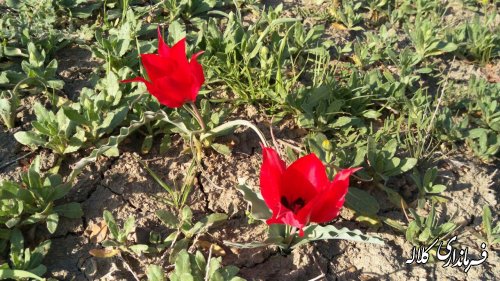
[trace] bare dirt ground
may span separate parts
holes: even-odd
[[[466,274],[462,268],[443,268],[440,262],[423,265],[406,265],[405,261],[410,258],[412,245],[404,240],[404,234],[398,233],[386,225],[375,228],[370,228],[356,222],[348,210],[344,210],[334,224],[360,229],[364,232],[380,236],[386,241],[384,246],[333,240],[317,242],[300,247],[287,256],[283,256],[276,248],[236,249],[225,246],[221,241],[226,240],[241,242],[265,239],[266,224],[256,223],[249,225],[245,213],[247,206],[241,195],[236,189],[238,178],[245,177],[253,188],[258,189],[258,177],[261,161],[259,141],[249,131],[239,131],[229,138],[235,142],[231,156],[223,156],[207,149],[204,160],[205,172],[197,174],[197,181],[190,200],[196,218],[208,213],[221,212],[228,214],[228,220],[210,231],[211,236],[207,238],[224,248],[223,264],[237,265],[240,269],[239,276],[251,280],[308,280],[322,275],[324,280],[496,280],[500,275],[499,249],[488,249],[488,258],[484,264],[473,268]],[[139,148],[133,146],[135,135],[130,140],[120,147],[122,154],[117,158],[101,158],[97,163],[89,165],[79,177],[72,191],[64,201],[82,203],[84,218],[72,220],[62,218],[55,234],[50,236],[41,229],[33,239],[43,240],[44,236],[52,238],[52,246],[45,262],[52,277],[63,280],[131,280],[131,276],[120,259],[102,259],[91,256],[88,251],[100,245],[91,242],[85,230],[89,225],[101,222],[104,209],[111,211],[120,224],[130,215],[136,217],[137,229],[133,239],[138,243],[146,243],[151,229],[164,234],[167,230],[154,215],[155,210],[167,208],[160,199],[165,196],[164,190],[154,181],[137,160],[138,156],[146,161],[151,168],[170,184],[179,185],[189,165],[190,156],[181,154],[182,142],[178,139],[167,152],[160,154],[157,142],[150,154],[138,155]],[[474,161],[460,151],[437,163],[441,176],[439,180],[449,186],[445,194],[450,200],[439,214],[444,218],[455,214],[453,221],[462,225],[456,234],[461,245],[469,247],[474,257],[478,257],[480,241],[470,234],[471,229],[477,229],[481,223],[482,205],[487,204],[492,206],[492,213],[497,215],[500,210],[498,189],[500,180],[497,164],[487,165]],[[62,52],[61,57],[72,56],[78,60],[61,61],[60,74],[66,81],[65,93],[72,99],[85,86],[95,63],[88,55],[87,51],[76,51],[73,47]],[[25,153],[11,135],[20,127],[8,132],[0,132],[0,164],[11,163],[0,170],[0,179],[16,179],[28,163],[14,160]],[[293,119],[273,127],[277,138],[299,142],[305,133],[293,124]],[[257,115],[254,108],[248,107],[241,110],[238,117],[251,120],[269,135],[270,118]],[[405,217],[401,211],[382,202],[385,198],[379,198],[382,203],[381,215],[405,222]],[[470,66],[453,63],[448,66],[461,74],[456,76],[463,80],[472,72],[485,75],[481,70]],[[416,190],[407,177],[400,177],[393,184],[397,190]],[[140,260],[129,259],[134,271],[144,278],[142,263],[146,263],[151,258],[146,256]],[[50,153],[42,151],[44,166],[48,167],[56,160]],[[69,174],[69,164],[79,159],[77,154],[68,159],[63,173]],[[353,181],[352,186],[360,187],[360,182]],[[22,117],[18,124],[26,124]]]
[[[488,249],[489,257],[484,265],[472,268],[466,275],[461,268],[442,268],[442,264],[406,265],[405,260],[410,258],[412,245],[405,241],[404,236],[385,225],[379,228],[368,228],[354,221],[353,217],[346,208],[334,224],[359,229],[365,232],[380,235],[387,243],[383,246],[334,240],[317,242],[294,250],[289,256],[283,256],[275,248],[236,249],[225,246],[221,241],[226,240],[241,242],[265,239],[265,224],[259,223],[249,224],[244,212],[247,207],[236,187],[239,178],[246,177],[251,186],[258,188],[258,173],[261,161],[259,143],[249,131],[235,133],[231,138],[236,144],[230,157],[223,156],[207,150],[204,162],[206,170],[198,175],[198,180],[191,197],[190,205],[195,213],[195,218],[208,213],[223,212],[229,215],[228,220],[210,231],[209,239],[225,249],[224,263],[240,267],[240,276],[249,280],[307,280],[323,275],[326,280],[493,280],[499,275],[499,250]],[[103,259],[90,256],[89,250],[100,246],[91,242],[84,231],[89,225],[101,221],[103,210],[110,210],[120,223],[131,215],[137,219],[137,228],[133,238],[137,243],[146,243],[151,230],[162,232],[168,231],[154,215],[154,211],[168,207],[159,199],[165,196],[164,190],[154,181],[137,160],[139,156],[165,180],[174,186],[182,181],[182,176],[189,166],[189,155],[181,155],[182,145],[179,141],[167,152],[160,154],[156,145],[149,155],[137,155],[131,141],[123,145],[121,157],[111,159],[102,158],[97,163],[89,165],[79,178],[73,190],[65,200],[83,203],[84,217],[80,220],[62,220],[55,234],[51,236],[53,246],[45,260],[52,277],[62,280],[130,280],[130,276],[119,259]],[[439,179],[449,187],[445,194],[451,200],[442,211],[442,216],[456,213],[454,221],[464,225],[457,233],[459,242],[473,252],[473,256],[478,257],[480,241],[470,234],[469,230],[480,225],[483,204],[488,203],[498,213],[498,186],[499,176],[495,166],[486,166],[456,157],[443,161],[439,165],[443,176]],[[277,138],[296,140],[300,139],[302,131],[288,121],[284,126],[273,126]],[[2,178],[14,178],[20,173],[22,163],[15,163],[2,173]],[[381,210],[380,214],[404,221],[404,215],[391,206]],[[252,116],[264,129],[270,121],[258,116]],[[400,189],[410,188],[407,180],[403,178],[397,181]],[[140,277],[143,272],[139,262],[131,260]],[[44,160],[54,162],[53,156],[43,153]],[[37,240],[45,236],[37,233]],[[249,109],[241,113],[254,112]],[[360,184],[353,182],[352,187]]]

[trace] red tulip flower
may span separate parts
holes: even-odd
[[[273,148],[263,147],[263,163],[261,169],[260,179],[261,193],[265,202],[272,212],[272,217],[267,220],[267,224],[286,224],[299,229],[299,235],[304,236],[303,228],[311,222],[320,223],[325,223],[334,219],[338,214],[345,201],[345,196],[348,190],[350,175],[362,168],[355,168],[345,169],[337,173],[333,181],[328,180],[325,167],[315,154],[310,154],[300,158],[288,167]]]
[[[196,60],[199,55],[204,52],[199,52],[194,54],[189,61],[186,56],[186,39],[184,38],[179,41],[171,48],[165,44],[158,27],[158,54],[141,54],[141,59],[150,81],[142,77],[138,77],[131,79],[120,81],[125,83],[132,82],[141,82],[145,83],[147,88],[150,93],[157,98],[160,103],[171,108],[177,108],[188,102],[194,102],[201,87],[205,80],[202,67]]]

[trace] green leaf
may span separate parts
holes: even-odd
[[[129,245],[129,249],[133,251],[135,254],[140,255],[144,252],[148,250],[148,245],[142,244],[138,244],[130,246]]]
[[[244,179],[239,179],[239,184],[237,188],[243,195],[245,200],[251,204],[252,210],[252,217],[258,220],[266,220],[270,218],[272,214],[270,210],[265,203],[260,194],[253,191],[246,185]]]
[[[393,158],[395,154],[397,147],[398,143],[396,139],[392,139],[389,141],[383,146],[382,151],[386,152],[385,153],[386,158]]]
[[[113,216],[108,210],[106,210],[103,212],[103,216],[107,226],[110,231],[111,234],[114,239],[118,239],[120,234],[119,229]]]
[[[341,116],[343,117],[339,117],[336,121],[331,124],[329,124],[329,127],[334,128],[342,127],[347,125],[351,123],[352,122],[352,118],[351,117]]]
[[[171,138],[169,133],[165,134],[161,141],[160,146],[160,154],[162,154],[166,152],[171,146]]]
[[[382,221],[388,225],[399,231],[404,233],[406,230],[405,226],[399,222],[395,220],[389,218],[383,217],[382,216]]]
[[[129,216],[125,222],[123,228],[124,235],[127,236],[135,230],[135,218],[133,216]]]
[[[147,135],[144,139],[144,140],[141,147],[141,152],[142,154],[146,154],[151,150],[153,143],[153,135]]]
[[[4,46],[4,52],[5,56],[13,56],[28,57],[28,55],[27,55],[19,48],[7,46]]]
[[[64,82],[61,80],[50,80],[46,82],[49,87],[56,90],[62,90],[64,87]]]
[[[184,234],[188,237],[192,237],[196,234],[202,233],[208,229],[209,227],[218,222],[223,221],[227,219],[227,215],[226,214],[218,213],[213,213],[203,218],[199,221],[188,231]]]
[[[402,173],[406,172],[414,167],[417,163],[417,159],[413,158],[404,158],[406,159],[402,159],[399,169]]]
[[[162,223],[171,228],[177,228],[178,224],[179,226],[179,221],[177,217],[175,215],[168,211],[164,210],[157,210],[156,213],[157,217],[161,220]]]
[[[374,119],[378,119],[382,114],[379,112],[375,110],[368,110],[364,112],[363,115],[365,118]]]
[[[170,43],[174,43],[185,37],[186,37],[186,33],[185,26],[180,23],[179,21],[175,20],[170,25],[168,29],[168,33],[170,41]]]
[[[73,202],[65,204],[54,207],[54,211],[58,213],[60,215],[69,218],[74,218],[72,219],[80,218],[83,216],[83,212],[80,203],[74,202]]]
[[[211,146],[214,150],[221,154],[228,156],[232,155],[231,154],[231,149],[226,145],[217,143],[213,143]]]
[[[105,119],[103,120],[102,124],[99,125],[99,129],[100,129],[107,133],[111,132],[111,131],[122,123],[126,118],[129,110],[128,106],[123,106],[115,111],[111,113],[111,112],[107,114]]]
[[[0,269],[0,278],[4,280],[12,279],[16,280],[29,279],[41,280],[45,280],[45,279],[39,276],[28,271],[22,270],[4,269]]]
[[[338,239],[347,240],[361,242],[372,243],[382,245],[384,244],[384,240],[376,236],[371,236],[364,234],[359,230],[352,230],[345,228],[338,229],[332,225],[320,226],[322,225],[310,225],[304,229],[304,238],[299,238],[298,243],[294,247],[298,246],[300,244],[304,241],[312,241],[321,240]]]
[[[81,115],[80,115],[78,111],[72,108],[65,106],[64,105],[63,110],[64,114],[72,121],[79,125],[85,125],[89,126],[90,124],[91,123],[87,120]]]
[[[412,243],[415,243],[416,241],[415,237],[418,233],[419,229],[418,225],[416,221],[412,221],[408,226],[407,230],[406,231],[406,240]]]
[[[27,146],[43,146],[48,142],[40,136],[31,131],[25,132],[26,131],[22,131],[14,134],[14,138],[20,143]]]
[[[205,273],[206,266],[206,262],[205,258],[201,252],[200,251],[196,251],[195,256],[191,258],[191,265],[193,273],[195,276],[200,275],[199,277],[203,278]]]
[[[184,238],[182,239],[177,241],[173,246],[172,251],[169,257],[169,261],[171,264],[175,262],[178,255],[181,251],[183,251],[187,250],[188,247],[190,242],[190,239]]]
[[[68,181],[74,180],[78,174],[82,171],[87,164],[96,161],[99,156],[107,152],[108,150],[117,148],[120,143],[129,135],[143,125],[151,120],[163,117],[162,113],[145,112],[141,120],[135,120],[131,121],[129,127],[121,127],[119,135],[115,136],[111,136],[106,144],[100,146],[92,151],[89,156],[85,157],[81,159],[75,164],[71,173],[69,177]]]
[[[428,190],[427,191],[427,192],[437,194],[442,192],[446,190],[447,187],[445,185],[437,184],[439,185],[434,185]]]
[[[39,273],[40,276],[44,274],[46,270],[45,266],[44,265],[41,269],[40,267],[43,260],[49,251],[51,246],[51,242],[50,240],[46,240],[38,245],[31,253],[31,257],[29,261],[28,268],[32,268],[39,267]],[[36,272],[30,271],[34,274]]]
[[[175,270],[176,272],[185,273],[191,273],[191,266],[188,252],[187,251],[183,249],[178,253],[176,258],[175,261]]]
[[[378,201],[371,195],[367,192],[358,188],[350,187],[346,196],[345,204],[348,208],[353,209],[357,213],[372,216],[377,214],[380,208]]]
[[[436,232],[438,236],[442,236],[447,234],[453,231],[456,227],[457,226],[453,223],[451,222],[447,222],[443,224],[438,226],[436,229]]]
[[[148,280],[149,281],[166,281],[166,278],[164,273],[161,267],[157,265],[151,265],[149,266],[148,266],[146,274],[147,274]]]
[[[208,263],[209,263],[207,275],[210,276],[210,280],[221,280],[222,278],[222,276],[218,277],[216,275],[215,279],[214,276],[221,267],[221,265],[220,260],[216,258],[213,258],[208,261]]]
[[[190,210],[189,206],[184,206],[181,213],[181,217],[183,222],[187,222],[191,223],[193,214],[192,213],[191,208]]]
[[[47,215],[47,219],[46,223],[48,231],[52,234],[56,231],[58,225],[59,219],[59,217],[57,213],[53,213],[48,216]]]
[[[112,147],[108,149],[102,154],[105,155],[107,157],[118,157],[119,155],[119,151],[118,147]]]
[[[407,203],[406,202],[400,194],[393,190],[387,187],[383,186],[383,188],[382,188],[386,193],[391,203],[398,207],[406,208],[407,207]]]
[[[431,232],[430,228],[425,228],[420,234],[418,237],[418,239],[419,241],[424,243],[428,241],[431,236]]]
[[[484,205],[483,207],[482,224],[483,229],[488,239],[489,240],[490,240],[492,233],[491,223],[492,221],[492,216],[491,211],[488,205]]]
[[[49,201],[54,201],[62,198],[69,192],[72,187],[71,184],[67,183],[57,185],[53,183],[50,183],[48,186],[54,187],[53,188],[51,195],[46,199]]]
[[[455,51],[458,47],[455,43],[450,42],[448,43],[443,43],[441,47],[440,45],[440,50],[444,52],[451,52]]]

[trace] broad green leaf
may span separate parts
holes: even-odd
[[[386,152],[385,153],[386,158],[389,158],[387,159],[394,157],[397,147],[398,143],[396,139],[392,139],[389,141],[383,146],[382,151]]]
[[[4,269],[0,269],[0,278],[3,280],[13,279],[14,280],[30,279],[41,280],[45,280],[45,279],[39,276],[28,271],[22,270]]]
[[[439,185],[434,185],[428,190],[427,191],[427,192],[437,194],[442,192],[446,190],[447,187],[445,185],[437,184]]]
[[[415,240],[417,233],[418,235],[419,228],[416,221],[412,221],[408,226],[407,230],[406,231],[406,240],[412,243],[415,243],[416,239]]]
[[[30,131],[24,132],[26,131],[22,131],[14,134],[14,138],[20,143],[27,146],[43,146],[48,142],[44,138]]]
[[[172,251],[169,257],[169,261],[172,265],[175,261],[175,263],[177,267],[177,263],[176,260],[178,256],[178,254],[182,251],[186,251],[190,243],[190,239],[184,238],[182,239],[177,241],[173,246]],[[189,258],[188,261],[189,263]]]
[[[123,228],[124,235],[127,236],[135,230],[135,218],[133,216],[129,216],[125,222]]]
[[[374,119],[378,119],[382,114],[379,112],[375,110],[368,110],[364,112],[363,115],[365,118]]]
[[[113,216],[108,210],[106,210],[103,212],[103,216],[107,226],[113,238],[118,239],[119,237],[119,229]]]
[[[152,265],[148,266],[146,274],[148,278],[148,281],[165,281],[167,280],[163,271],[161,267],[157,265]]]
[[[78,111],[72,108],[65,106],[63,109],[64,114],[72,121],[79,125],[90,125],[90,122],[83,117]]]
[[[177,255],[177,256],[175,260],[175,269],[177,272],[184,273],[191,273],[191,266],[188,252],[185,250],[181,250]]]
[[[350,117],[343,116],[341,117],[340,117],[334,122],[330,124],[329,123],[329,127],[333,128],[337,128],[345,126],[351,123],[352,122],[352,118]]]
[[[141,152],[142,154],[146,154],[151,150],[153,143],[153,135],[148,135],[144,138],[143,142],[141,146]]]
[[[399,193],[389,188],[384,186],[383,189],[386,193],[391,203],[398,207],[407,209],[407,203]]]
[[[142,244],[138,244],[130,246],[129,245],[129,249],[133,251],[135,254],[140,255],[144,252],[148,250],[148,245]]]
[[[46,223],[48,231],[52,234],[56,231],[58,225],[59,219],[59,217],[57,213],[53,213],[48,216],[47,217],[47,221]]]
[[[178,21],[176,20],[169,25],[168,31],[169,39],[169,43],[175,43],[182,39],[182,38],[186,37],[186,33],[185,26]]]
[[[211,146],[214,150],[221,154],[228,156],[231,155],[231,149],[226,145],[217,143],[213,143]]]
[[[399,168],[402,173],[406,172],[414,167],[417,163],[417,159],[413,158],[406,158],[402,159],[402,160]]]
[[[195,276],[201,275],[201,277],[204,277],[206,266],[206,261],[204,256],[200,251],[196,251],[195,255],[191,257],[191,266],[194,277]]]
[[[40,266],[45,256],[46,256],[50,249],[51,245],[51,240],[46,240],[38,245],[33,251],[31,254],[31,259],[30,257],[28,268],[34,268]],[[45,272],[42,267],[41,269],[39,269],[41,274],[39,275],[43,275]]]
[[[404,225],[397,221],[389,218],[383,217],[381,217],[383,222],[397,230],[404,233],[406,231],[406,227]]]
[[[436,231],[438,236],[442,236],[447,234],[453,231],[456,227],[457,226],[453,223],[451,222],[447,222],[440,225],[436,228]]]
[[[346,196],[345,205],[349,208],[353,209],[357,213],[365,215],[376,215],[380,209],[378,201],[371,195],[367,192],[358,188],[350,187]]]
[[[175,215],[168,211],[164,210],[157,210],[156,213],[157,217],[162,221],[162,223],[171,228],[175,228],[179,225],[179,221],[177,217]]]
[[[253,191],[246,185],[243,179],[239,179],[239,183],[237,188],[243,195],[245,200],[251,204],[252,210],[252,217],[258,220],[266,220],[270,218],[272,214],[270,210],[267,206],[265,202],[260,194]]]

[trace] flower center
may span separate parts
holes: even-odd
[[[294,213],[296,213],[305,205],[305,201],[301,198],[300,197],[294,201],[293,202],[289,202],[287,198],[284,196],[281,197],[281,202],[283,206],[284,206],[290,210]]]

